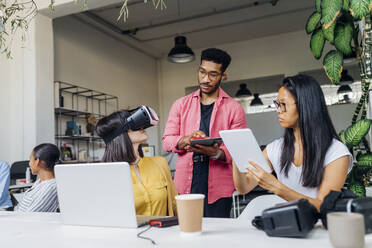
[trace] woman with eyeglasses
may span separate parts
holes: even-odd
[[[235,187],[240,194],[246,194],[258,185],[282,198],[287,201],[291,201],[305,198],[319,210],[324,197],[332,190],[340,191],[344,184],[348,173],[352,167],[352,156],[345,145],[341,142],[330,119],[322,90],[314,78],[304,75],[285,78],[278,93],[278,99],[274,101],[277,111],[280,124],[284,129],[284,135],[266,146],[263,153],[271,168],[276,173],[277,177],[263,170],[260,165],[250,161],[248,162],[255,168],[247,167],[247,173],[240,173],[234,163],[233,172]]]

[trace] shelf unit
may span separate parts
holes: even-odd
[[[94,90],[64,82],[58,81],[54,81],[55,95],[55,128],[56,132],[55,139],[56,144],[60,149],[65,143],[72,147],[72,159],[77,162],[81,162],[94,161],[99,159],[96,155],[96,149],[103,147],[103,140],[95,134],[88,133],[85,127],[88,122],[88,116],[93,116],[97,121],[101,118],[113,112],[118,110],[118,97]],[[79,126],[81,133],[72,135],[66,135],[66,128],[64,125],[67,121],[75,121]],[[87,160],[79,161],[79,151],[86,150]]]

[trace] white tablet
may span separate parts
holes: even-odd
[[[225,145],[230,153],[238,168],[240,172],[247,172],[246,167],[250,166],[254,167],[247,162],[252,161],[261,166],[267,172],[271,173],[272,171],[263,154],[251,130],[247,128],[248,129],[243,129],[225,130],[218,132],[222,138]]]

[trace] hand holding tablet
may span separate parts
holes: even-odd
[[[220,138],[199,138],[195,139],[191,139],[191,146],[195,146],[197,144],[207,146],[212,146],[216,143],[217,143],[219,147],[220,146],[222,142],[222,139]]]
[[[236,164],[240,172],[247,173],[246,167],[254,168],[249,162],[250,160],[254,162],[263,168],[266,172],[271,173],[272,171],[257,142],[251,130],[252,129],[246,129],[224,130],[219,132],[221,136],[224,143]]]

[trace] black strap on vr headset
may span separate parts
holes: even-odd
[[[123,132],[127,132],[130,129],[129,124],[127,121],[128,120],[121,120],[121,127],[120,127],[112,132],[112,133],[105,137],[103,139],[105,143],[106,144],[107,144],[113,140],[118,136],[122,134]],[[137,107],[137,108],[129,110],[127,111],[131,114],[138,110],[141,107]]]
[[[129,126],[127,122],[126,123],[122,123],[121,127],[117,129],[109,135],[103,138],[103,139],[105,143],[106,144],[107,144],[113,140],[118,136],[122,134],[123,132],[127,132],[129,130]]]

